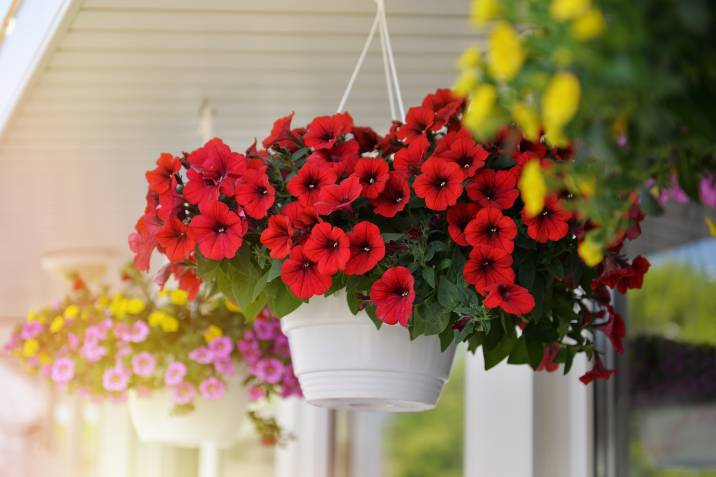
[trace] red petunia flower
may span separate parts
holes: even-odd
[[[315,210],[320,215],[328,215],[336,211],[342,210],[346,211],[351,209],[350,204],[360,196],[362,187],[357,177],[351,176],[342,181],[338,184],[329,185],[321,189],[317,200],[315,204]]]
[[[402,173],[407,177],[411,177],[419,174],[421,167],[427,158],[426,156],[431,144],[426,137],[422,136],[416,138],[405,148],[400,149],[395,153],[393,163],[395,171]]]
[[[162,153],[156,162],[157,166],[155,169],[146,172],[145,176],[149,185],[150,190],[159,194],[162,194],[168,190],[172,185],[172,180],[181,167],[181,162],[179,159],[168,153]]]
[[[359,146],[357,141],[353,140],[348,140],[336,145],[329,149],[322,149],[314,151],[307,159],[307,163],[317,165],[320,167],[330,167],[335,171],[337,178],[346,173],[348,174],[352,173],[356,162],[360,156]]]
[[[189,234],[189,227],[176,218],[173,217],[168,220],[160,231],[156,235],[157,242],[162,249],[169,260],[173,262],[188,259],[193,252],[196,244],[192,237]]]
[[[464,267],[464,275],[466,282],[473,284],[480,295],[485,295],[488,288],[493,285],[503,283],[513,283],[515,279],[515,274],[512,268],[513,259],[509,253],[500,249],[481,245],[474,248],[470,253],[469,258]]]
[[[390,172],[388,180],[382,192],[374,199],[370,199],[370,203],[374,206],[374,212],[379,215],[386,217],[393,217],[404,209],[407,205],[410,199],[410,189],[406,177],[395,171]]]
[[[284,258],[289,255],[292,246],[293,230],[289,217],[285,215],[273,215],[269,217],[267,228],[261,233],[260,242],[270,250],[270,256],[275,259],[279,259]]]
[[[146,215],[139,218],[135,226],[135,231],[129,235],[128,241],[130,250],[134,253],[133,262],[135,268],[141,271],[149,271],[151,256],[156,246],[156,232],[152,230],[152,227],[147,224],[147,216]]]
[[[192,167],[187,173],[189,180],[183,191],[185,196],[190,203],[200,205],[209,203],[218,200],[220,194],[232,197],[235,193],[235,182],[245,171],[247,167],[245,155],[234,152],[218,138],[214,138],[201,147],[190,154],[188,159]]]
[[[624,349],[623,344],[623,339],[626,334],[625,322],[621,315],[611,305],[607,305],[607,309],[609,316],[607,321],[598,325],[594,325],[595,329],[605,334],[617,351],[621,353]]]
[[[630,266],[627,262],[618,257],[609,256],[604,261],[603,270],[599,278],[593,281],[592,287],[595,288],[597,284],[603,284],[611,288],[615,288],[621,293],[625,293],[629,289],[641,289],[644,275],[650,267],[650,263],[644,256],[636,256]]]
[[[330,149],[337,143],[339,139],[350,132],[353,127],[353,121],[351,117],[348,113],[338,113],[331,116],[320,116],[316,118],[308,125],[307,130],[303,138],[305,145],[315,150],[322,149]]]
[[[413,186],[416,196],[425,199],[426,206],[430,209],[440,211],[444,210],[456,203],[463,191],[463,175],[461,170],[457,164],[437,158],[431,158],[422,165],[421,169],[421,173],[414,181]]]
[[[469,198],[477,202],[484,207],[492,206],[501,209],[508,209],[512,207],[519,193],[516,187],[517,181],[516,176],[509,171],[496,171],[489,169],[484,169],[477,172],[470,182],[466,185],[466,191]]]
[[[513,283],[499,283],[488,286],[485,291],[487,295],[483,302],[484,306],[491,309],[499,307],[505,312],[513,315],[520,316],[530,312],[534,308],[535,304],[534,298],[527,289]]]
[[[195,216],[189,226],[191,237],[195,240],[202,255],[211,260],[221,260],[225,258],[233,258],[242,244],[247,228],[246,220],[230,210],[228,206],[222,202],[218,201],[211,204],[200,206],[201,215]]]
[[[391,325],[399,323],[403,326],[407,327],[409,320],[412,315],[413,307],[413,303],[416,295],[414,289],[414,278],[408,268],[401,266],[396,266],[389,269],[377,280],[372,285],[370,291],[370,299],[377,305],[376,313],[377,317],[385,323]]]
[[[615,371],[614,369],[607,369],[602,362],[598,354],[594,354],[594,363],[592,369],[584,374],[579,379],[582,383],[586,385],[590,383],[595,380],[608,380]]]
[[[488,152],[471,137],[461,137],[452,142],[448,150],[435,155],[434,157],[439,157],[445,160],[456,163],[460,168],[466,178],[474,176],[478,169],[483,167],[488,156]]]
[[[318,199],[320,191],[325,187],[336,183],[336,175],[332,168],[322,168],[314,164],[304,164],[298,172],[297,175],[290,179],[287,185],[287,190],[304,206],[312,206]]]
[[[355,169],[353,174],[358,178],[362,187],[362,196],[371,199],[376,198],[384,188],[389,176],[389,167],[386,161],[381,158],[362,158],[356,164]]]
[[[517,235],[517,229],[516,225],[512,219],[502,214],[500,210],[493,207],[487,207],[480,210],[472,221],[465,227],[465,237],[467,242],[472,246],[485,245],[502,249],[510,254],[514,249],[514,240]]]
[[[287,116],[280,118],[274,122],[270,135],[264,139],[262,143],[264,148],[268,149],[272,147],[277,148],[285,149],[291,152],[295,152],[298,148],[301,145],[291,133],[291,124],[294,114],[293,112]]]
[[[367,221],[362,221],[355,225],[353,229],[348,235],[350,246],[350,257],[344,268],[345,275],[363,275],[372,269],[385,255],[385,245],[379,229],[375,224]]]
[[[294,247],[291,251],[290,256],[284,262],[281,268],[281,279],[289,288],[296,297],[302,300],[308,299],[315,295],[322,294],[329,290],[332,284],[332,279],[330,275],[322,274],[317,270],[316,263],[308,258],[303,251],[303,247],[299,245]]]
[[[168,265],[171,272],[178,282],[178,287],[188,293],[188,300],[194,300],[198,294],[202,283],[202,280],[195,274],[194,269],[187,266],[182,263],[173,263]]]
[[[451,238],[459,245],[464,247],[469,245],[466,240],[464,232],[466,227],[480,209],[479,205],[475,203],[459,203],[448,209],[447,216],[448,228],[448,232]]]
[[[436,89],[435,93],[426,95],[422,102],[422,106],[432,109],[436,113],[452,103],[463,103],[464,99],[456,97],[452,90],[446,88]]]
[[[314,224],[318,222],[318,218],[313,207],[300,205],[300,202],[290,202],[283,207],[280,214],[287,216],[290,220],[291,226],[295,229],[311,229]]]
[[[535,216],[530,218],[526,214],[523,209],[522,215],[523,221],[528,227],[527,231],[530,238],[541,243],[546,243],[548,240],[557,241],[565,237],[569,231],[568,221],[571,217],[570,213],[562,208],[556,195],[551,195],[546,198],[542,212]]]
[[[425,135],[428,131],[433,132],[437,131],[443,127],[444,123],[436,118],[436,114],[432,109],[425,107],[413,107],[408,110],[405,124],[399,128],[396,133],[397,138],[409,143],[414,138]]]
[[[552,343],[543,346],[543,358],[542,360],[536,369],[536,371],[540,371],[553,372],[559,369],[559,363],[555,362],[558,355],[561,347],[559,343]]]
[[[352,133],[359,145],[359,149],[361,153],[365,153],[374,151],[381,141],[382,138],[370,127],[356,127],[353,128]]]
[[[449,132],[439,140],[436,143],[434,154],[438,156],[449,151],[454,143],[458,141],[467,140],[472,140],[473,138],[472,134],[468,130],[464,128],[460,128],[459,130]]]
[[[316,262],[317,272],[328,275],[332,275],[343,269],[345,265],[350,257],[350,242],[348,237],[343,230],[325,221],[314,226],[308,239],[305,243],[303,247],[304,254],[311,260]]]
[[[247,215],[255,219],[261,219],[265,217],[269,208],[274,204],[275,196],[275,188],[269,183],[268,176],[264,173],[256,170],[250,169],[245,172],[242,178],[241,182],[236,188],[236,194],[235,199],[244,209]]]

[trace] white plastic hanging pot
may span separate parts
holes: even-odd
[[[397,325],[384,325],[378,331],[365,312],[353,315],[347,305],[345,291],[327,297],[318,296],[281,319],[282,329],[289,340],[294,371],[299,380],[306,401],[313,405],[335,409],[369,410],[393,412],[412,412],[432,409],[436,404],[451,371],[456,345],[441,353],[439,338],[422,336],[411,342],[407,328]]]
[[[224,447],[232,443],[243,423],[249,402],[249,398],[246,388],[241,384],[246,375],[240,372],[228,381],[225,395],[217,399],[208,400],[198,395],[194,401],[195,411],[178,415],[171,414],[174,404],[169,390],[157,391],[148,396],[138,396],[133,391],[129,397],[129,409],[132,422],[141,441],[167,444],[185,447],[198,447],[203,444],[211,444]]]

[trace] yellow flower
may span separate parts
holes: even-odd
[[[583,262],[590,267],[594,267],[600,263],[601,263],[604,257],[601,244],[594,241],[587,236],[583,242],[578,246],[578,253]]]
[[[481,26],[486,22],[496,18],[501,14],[501,8],[499,2],[496,0],[472,0],[471,13],[470,19],[472,24],[476,26]]]
[[[110,312],[116,317],[121,319],[126,315],[128,302],[121,294],[117,293],[112,297],[112,301],[109,306]]]
[[[170,332],[175,332],[178,330],[179,324],[178,320],[174,317],[168,314],[161,324],[162,331],[169,333]]]
[[[127,301],[126,309],[128,313],[135,315],[142,313],[146,309],[146,304],[143,299],[137,298],[133,298]]]
[[[588,198],[594,194],[596,187],[596,180],[594,177],[574,176],[569,176],[565,178],[565,184],[570,192],[581,195]]]
[[[109,297],[106,295],[101,295],[97,300],[95,304],[95,307],[100,310],[106,309],[109,304]]]
[[[569,140],[564,133],[563,129],[560,127],[556,128],[549,125],[545,125],[545,129],[544,134],[546,142],[551,146],[556,147],[565,147],[569,144]]]
[[[537,114],[533,108],[529,107],[522,103],[519,103],[514,105],[511,112],[514,120],[525,136],[528,139],[532,141],[537,141],[539,138],[540,126]]]
[[[490,73],[493,78],[506,81],[515,77],[521,68],[525,58],[525,52],[522,46],[518,34],[511,25],[505,22],[501,22],[494,27],[489,36],[489,49],[487,59],[487,66]]]
[[[225,305],[227,309],[228,310],[232,312],[240,312],[241,310],[239,306],[233,302],[229,300],[225,300]]]
[[[544,207],[545,198],[547,193],[547,186],[538,160],[533,159],[529,161],[524,165],[518,185],[522,199],[525,204],[524,210],[528,217],[533,217],[540,213]]]
[[[550,4],[549,11],[550,15],[556,20],[561,21],[569,20],[575,18],[584,13],[591,7],[591,0],[552,0]]]
[[[566,72],[561,72],[555,74],[550,80],[546,87],[542,97],[542,118],[545,128],[545,133],[553,144],[561,143],[564,138],[563,133],[563,128],[574,116],[577,112],[581,93],[579,81],[574,74]]]
[[[51,363],[52,361],[52,359],[48,354],[44,353],[40,353],[39,356],[39,360],[40,364],[45,365],[47,365]]]
[[[705,222],[708,228],[709,232],[712,236],[716,237],[716,223],[709,217],[705,217]]]
[[[60,331],[63,327],[65,323],[64,319],[60,316],[56,316],[52,321],[50,325],[50,330],[52,333],[56,333]]]
[[[188,300],[188,293],[183,290],[177,289],[171,291],[170,298],[171,303],[178,305],[185,305]]]
[[[159,310],[155,310],[150,314],[148,318],[148,322],[150,326],[155,327],[160,326],[160,325],[164,318],[165,314],[165,313]]]
[[[477,132],[484,124],[493,110],[497,95],[496,90],[492,85],[484,84],[479,86],[475,89],[464,117],[464,122],[466,126],[474,132]]]
[[[78,306],[73,304],[67,307],[64,312],[64,317],[69,319],[73,319],[77,317],[79,314],[80,310]]]
[[[476,46],[473,45],[466,49],[462,54],[458,60],[457,65],[459,69],[464,70],[479,67],[482,62],[482,58],[480,49]]]
[[[468,70],[462,72],[459,76],[452,89],[457,96],[464,97],[468,95],[478,86],[479,78],[477,74],[474,70]]]
[[[212,324],[213,325],[209,325],[203,334],[203,336],[206,342],[209,343],[215,339],[223,336],[223,331],[218,327]]]
[[[580,41],[588,41],[601,35],[605,29],[606,26],[604,18],[600,10],[596,8],[593,8],[576,18],[570,26],[570,32],[574,38]]]
[[[83,308],[81,312],[80,317],[81,319],[86,321],[87,320],[90,318],[92,312],[91,309],[87,308]]]
[[[37,314],[34,310],[30,310],[27,314],[26,321],[30,322],[37,321]]]
[[[39,347],[39,343],[34,339],[29,339],[23,343],[23,350],[22,352],[23,356],[28,358],[32,357],[36,355]]]

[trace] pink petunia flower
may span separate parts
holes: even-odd
[[[700,199],[703,204],[716,209],[716,176],[711,174],[707,174],[701,178],[700,183]]]
[[[129,379],[129,373],[122,366],[116,366],[106,370],[103,375],[103,385],[104,389],[110,392],[120,392],[126,389]]]
[[[164,381],[167,386],[173,386],[177,385],[181,383],[186,374],[186,367],[183,363],[179,362],[173,362],[168,365],[166,370],[165,375]]]
[[[23,325],[20,333],[20,337],[24,340],[32,339],[38,335],[42,331],[44,327],[41,323],[35,321],[33,322],[28,322]]]
[[[252,386],[249,390],[249,396],[250,400],[255,401],[261,399],[265,396],[265,391],[263,388],[256,386]]]
[[[218,359],[214,361],[214,366],[217,372],[225,376],[233,376],[236,371],[236,367],[234,363],[231,359],[227,358],[221,358],[223,359]]]
[[[257,338],[261,340],[271,340],[278,334],[279,330],[279,326],[277,321],[259,318],[255,321],[253,325],[253,329],[255,333]]]
[[[233,349],[233,344],[231,338],[226,336],[222,336],[213,339],[209,344],[208,347],[214,359],[218,359],[227,358],[231,353]]]
[[[211,363],[214,359],[214,354],[209,348],[205,347],[199,347],[189,353],[189,358],[194,361],[200,364],[207,364]]]
[[[95,362],[99,360],[106,355],[107,351],[105,347],[97,344],[93,341],[86,341],[83,346],[80,354],[89,362]]]
[[[270,359],[258,360],[254,369],[257,378],[265,382],[271,384],[276,384],[282,380],[285,369],[285,365],[279,360],[274,358],[268,358]]]
[[[274,341],[273,352],[278,355],[282,357],[286,357],[290,356],[290,350],[288,338],[285,335],[281,334],[276,337]]]
[[[55,383],[63,385],[71,381],[74,376],[75,368],[75,363],[72,359],[65,357],[57,359],[52,365],[51,372],[51,378]]]
[[[190,383],[186,382],[181,382],[175,387],[173,391],[172,398],[174,403],[179,405],[183,405],[191,403],[194,398],[196,394],[196,390],[194,386]]]
[[[205,399],[217,399],[222,397],[225,393],[226,387],[224,382],[220,380],[215,377],[209,377],[201,382],[199,386],[200,391],[202,395]]]
[[[143,377],[147,377],[151,376],[154,372],[156,368],[156,360],[154,356],[148,352],[142,352],[132,357],[132,366],[133,372],[139,376]]]

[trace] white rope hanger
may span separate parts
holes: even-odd
[[[377,29],[379,29],[381,41],[381,49],[391,116],[393,120],[404,120],[405,115],[405,111],[401,93],[391,44],[388,29],[385,11],[384,0],[375,0],[377,5],[376,15],[365,43],[362,49],[357,62],[338,107],[337,112],[342,112],[353,87],[358,74],[362,66]],[[396,102],[398,107],[396,112]]]

